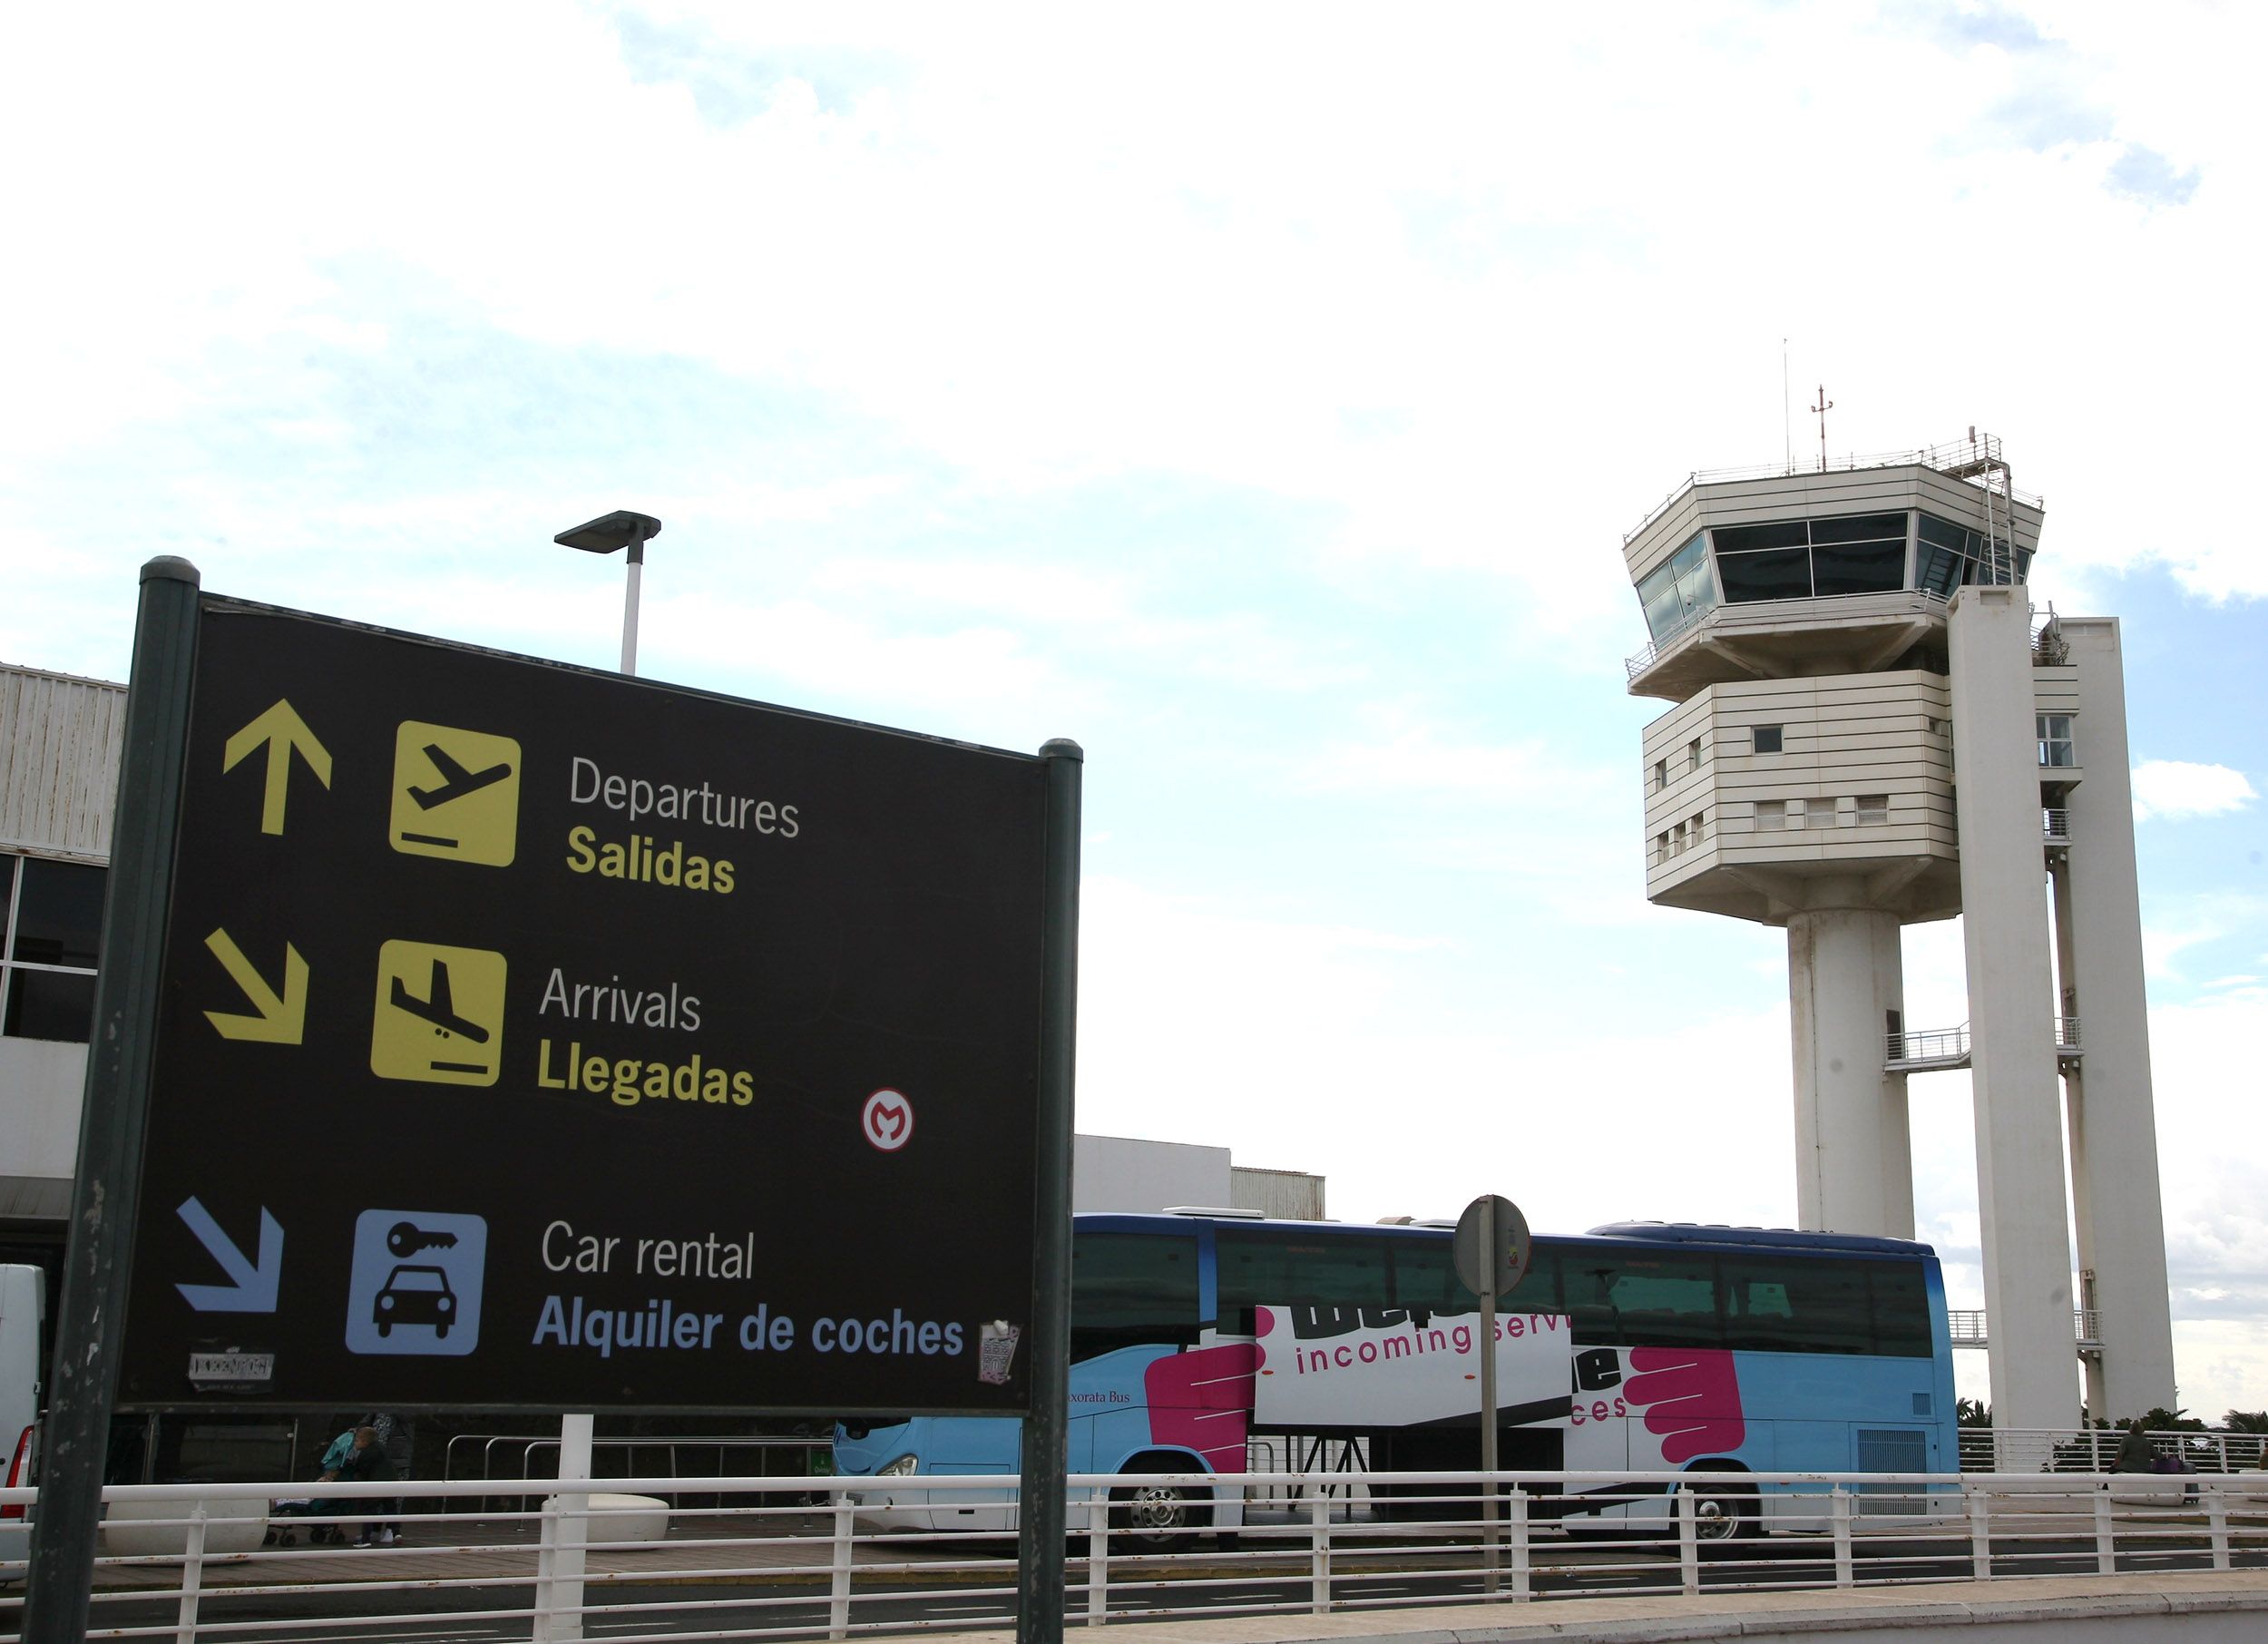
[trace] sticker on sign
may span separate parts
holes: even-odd
[[[894,1090],[885,1089],[875,1091],[867,1099],[862,1112],[862,1129],[868,1141],[880,1151],[894,1151],[904,1147],[910,1139],[914,1130],[914,1113],[911,1102],[901,1093]]]
[[[203,1385],[264,1385],[272,1381],[275,1359],[273,1353],[198,1353],[190,1355],[189,1378],[192,1383]]]

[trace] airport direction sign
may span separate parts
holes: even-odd
[[[1041,760],[205,596],[199,633],[120,1390],[121,1404],[1020,1413],[1027,1409],[1040,1023],[1046,773]]]

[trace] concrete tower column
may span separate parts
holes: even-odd
[[[2122,1419],[2175,1405],[2176,1397],[2139,916],[2128,750],[2118,626],[2115,619],[2074,619],[2058,623],[2080,692],[2074,724],[2075,753],[2083,778],[2068,796],[2073,842],[2058,886],[2057,910],[2063,981],[2080,1026],[2083,1055],[2067,1080],[2075,1212],[2081,1267],[2092,1269],[2102,1354],[2088,1378],[2090,1415]]]
[[[1856,879],[1824,879],[1809,887],[1814,907],[1790,915],[1788,927],[1799,1226],[1806,1229],[1911,1238],[1914,1226],[1905,1076],[1883,1072],[1889,1016],[1902,1012],[1902,964],[1898,915],[1862,906],[1863,886]]]
[[[1949,609],[1949,634],[1961,886],[1994,1424],[2002,1429],[2069,1429],[2078,1418],[2062,1125],[2053,1025],[2057,1009],[2043,905],[2044,867],[2028,592],[2022,586],[1961,588]],[[2003,1464],[2046,1463],[2038,1458],[2003,1455]]]

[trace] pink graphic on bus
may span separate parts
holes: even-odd
[[[1645,1407],[1645,1428],[1660,1438],[1665,1463],[1677,1466],[1700,1455],[1730,1453],[1745,1441],[1745,1422],[1733,1353],[1717,1349],[1637,1347],[1629,1350],[1630,1375],[1622,1391],[1632,1405]]]
[[[1149,1409],[1152,1443],[1195,1450],[1215,1473],[1241,1473],[1246,1469],[1246,1441],[1260,1351],[1252,1343],[1239,1343],[1190,1350],[1161,1357],[1149,1364],[1144,1372],[1144,1394]]]

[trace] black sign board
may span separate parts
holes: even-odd
[[[119,1402],[384,1407],[1022,1412],[1027,1406],[1042,945],[1044,761],[208,597],[202,602]]]

